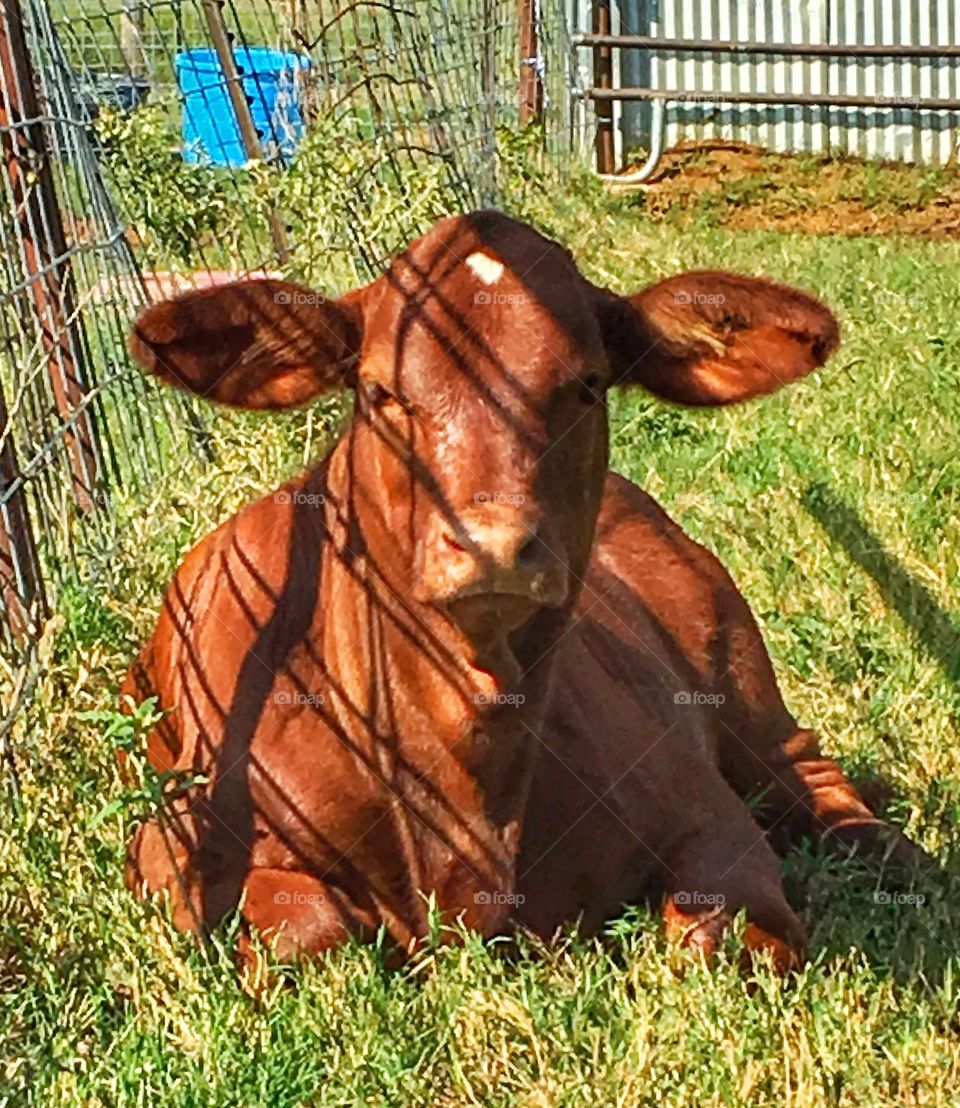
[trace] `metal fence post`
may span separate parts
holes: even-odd
[[[82,344],[77,333],[72,277],[37,95],[35,74],[28,54],[19,0],[0,0],[0,138],[23,251],[23,264],[45,355],[57,411],[66,427],[64,441],[70,466],[76,503],[83,512],[94,507],[98,462],[94,431],[89,410],[85,408],[86,386],[82,365]]]
[[[540,54],[537,0],[519,0],[520,60],[521,67],[519,121],[521,126],[541,121],[544,105],[544,95],[542,75],[542,60]]]
[[[482,122],[483,134],[481,150],[484,162],[480,184],[482,206],[491,206],[497,203],[497,151],[498,93],[496,75],[496,0],[482,0],[482,28],[480,73],[483,103],[483,113]]]
[[[30,635],[32,610],[46,611],[46,599],[30,519],[25,501],[24,486],[14,487],[21,475],[11,434],[7,404],[0,383],[0,492],[0,596],[8,629],[15,640],[22,640]]]
[[[597,126],[596,135],[596,163],[598,172],[604,174],[613,173],[615,168],[615,152],[612,102],[598,101],[596,107]],[[595,45],[593,51],[594,84],[600,89],[611,89],[613,84],[613,51],[609,45]],[[593,33],[597,35],[610,35],[612,27],[611,14],[611,0],[593,0]]]

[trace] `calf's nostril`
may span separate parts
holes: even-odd
[[[451,532],[446,532],[443,536],[444,542],[448,549],[456,553],[466,553],[466,548]]]
[[[519,551],[517,557],[517,566],[522,569],[530,569],[541,563],[548,551],[539,536],[532,532],[529,538]]]

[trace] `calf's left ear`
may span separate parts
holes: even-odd
[[[598,317],[615,384],[637,384],[666,399],[688,405],[725,405],[775,391],[822,365],[839,344],[839,329],[834,315],[816,299],[796,289],[769,281],[720,271],[698,271],[676,276],[650,286],[631,297],[622,297],[603,289],[599,294]]]

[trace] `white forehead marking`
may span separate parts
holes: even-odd
[[[504,273],[504,265],[498,260],[483,252],[475,252],[466,259],[466,265],[480,281],[487,285],[491,285],[497,282]]]

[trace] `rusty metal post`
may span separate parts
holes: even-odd
[[[21,474],[10,430],[8,409],[0,383],[0,510],[0,596],[7,626],[14,639],[20,641],[28,637],[31,629],[31,615],[46,613],[46,601],[33,533],[22,486],[13,489]]]
[[[67,427],[64,437],[76,502],[83,512],[94,506],[98,471],[96,441],[90,413],[84,406],[87,390],[82,367],[82,345],[77,329],[72,274],[68,261],[66,243],[36,92],[36,80],[27,49],[19,0],[0,0],[0,139],[23,252],[23,264],[44,351],[57,412]]]
[[[596,163],[598,172],[604,174],[614,173],[615,168],[615,155],[612,101],[598,101],[596,103]],[[593,52],[594,86],[601,89],[613,89],[613,49],[607,45],[595,45]],[[610,35],[612,30],[611,9],[611,0],[594,0],[593,11],[593,33],[599,35]]]
[[[519,121],[521,126],[541,121],[543,112],[544,100],[537,17],[537,0],[518,0],[520,32],[520,61],[521,69],[519,97]]]
[[[499,99],[498,95],[496,57],[497,21],[496,0],[483,0],[482,11],[483,24],[482,30],[480,70],[483,104],[483,127],[481,185],[480,201],[483,206],[493,206],[497,200],[497,131]]]
[[[229,36],[222,15],[222,0],[202,0],[202,5],[213,45],[218,57],[247,158],[252,161],[263,161],[263,154],[260,141],[241,78],[238,72]],[[284,226],[274,211],[267,216],[277,261],[285,265],[289,260],[289,253]]]

